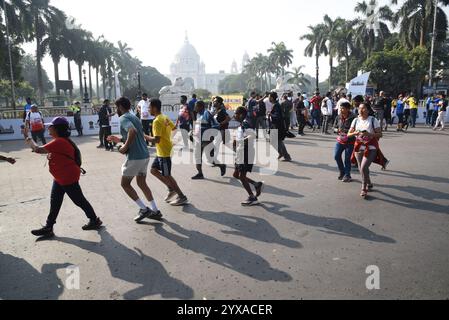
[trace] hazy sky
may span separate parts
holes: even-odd
[[[355,18],[354,8],[358,0],[341,0],[337,1],[325,0],[167,0],[160,1],[128,0],[52,0],[51,3],[75,18],[84,28],[93,32],[95,36],[103,35],[110,41],[115,43],[120,40],[134,49],[132,53],[147,65],[155,66],[161,73],[167,73],[176,53],[182,45],[187,30],[190,41],[196,48],[206,66],[206,71],[214,73],[224,69],[228,73],[232,62],[235,58],[240,66],[245,49],[252,57],[257,52],[265,53],[273,41],[277,42],[284,41],[289,49],[293,49],[295,57],[293,66],[306,65],[305,71],[313,76],[315,71],[314,60],[310,58],[305,58],[303,54],[306,43],[299,40],[300,36],[307,32],[307,26],[319,23],[326,13],[333,17]],[[329,74],[328,59],[323,57],[320,62],[323,79]],[[48,57],[44,61],[44,66],[53,81],[53,67]],[[61,64],[61,80],[67,77],[66,64]],[[29,45],[25,49],[33,54],[34,47]],[[390,0],[379,0],[380,4],[389,4]],[[76,72],[73,80],[77,81]]]

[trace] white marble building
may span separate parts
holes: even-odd
[[[187,34],[183,45],[176,55],[174,60],[170,67],[170,74],[166,76],[174,83],[177,78],[182,77],[187,84],[192,86],[192,89],[206,89],[215,94],[220,94],[219,89],[219,83],[230,74],[238,73],[236,61],[234,61],[231,66],[231,73],[227,73],[223,70],[216,73],[206,73],[206,67],[200,56],[194,46],[189,42]]]

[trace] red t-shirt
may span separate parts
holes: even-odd
[[[78,182],[80,178],[80,169],[75,161],[75,150],[71,144],[67,139],[61,138],[56,138],[49,143],[44,146],[48,153],[49,166],[49,170],[56,182],[62,186],[66,186],[74,184]]]

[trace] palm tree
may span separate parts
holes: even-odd
[[[338,22],[339,26],[336,35],[335,34],[336,40],[335,42],[337,50],[337,57],[340,63],[344,58],[345,66],[345,83],[348,83],[349,79],[349,66],[350,54],[354,49],[354,31],[353,26],[357,23],[354,21],[348,21],[344,19],[339,19]]]
[[[302,70],[302,69],[306,67],[304,65],[297,67],[293,67],[293,71],[287,73],[293,76],[292,77],[290,80],[290,83],[296,84],[300,86],[307,86],[311,84],[309,80],[306,77]]]
[[[311,82],[306,77],[302,70],[305,66],[303,65],[298,67],[293,68],[293,70],[292,72],[288,72],[288,74],[292,75],[292,77],[289,81],[290,83],[295,84],[303,88],[311,85]]]
[[[384,6],[377,9],[378,5],[377,0],[369,0],[369,2],[364,1],[357,4],[355,8],[355,12],[359,13],[363,16],[357,20],[356,33],[355,40],[356,44],[364,49],[365,57],[369,58],[374,50],[383,48],[384,41],[390,36],[390,31],[386,23],[393,21],[394,15],[392,11],[388,6]]]
[[[28,1],[27,5],[27,9],[32,17],[32,23],[34,30],[34,36],[36,43],[37,79],[38,77],[38,97],[41,103],[43,103],[44,91],[43,87],[42,60],[45,52],[43,49],[42,42],[47,34],[50,27],[55,24],[63,25],[66,20],[65,14],[60,10],[49,4],[49,0],[34,0],[32,1]]]
[[[433,28],[435,8],[435,0],[406,0],[398,11],[395,16],[394,25],[395,27],[399,25],[401,38],[409,48],[414,48],[418,46],[425,46],[429,44]],[[446,14],[442,8],[438,7],[437,18],[437,41],[444,41],[446,38],[446,32],[448,28],[448,20]],[[441,5],[445,6],[449,5],[449,0],[437,0]],[[397,4],[398,0],[392,0],[392,4]]]
[[[319,91],[319,57],[322,55],[328,55],[328,50],[326,44],[326,37],[324,33],[325,28],[322,23],[316,26],[309,26],[310,33],[302,36],[300,39],[310,41],[306,48],[304,52],[305,56],[311,57],[315,55],[316,63],[316,91]]]
[[[326,14],[324,17],[323,30],[323,34],[326,40],[327,46],[327,54],[329,57],[329,61],[330,73],[328,81],[329,81],[329,91],[332,87],[333,83],[333,60],[337,57],[338,53],[337,46],[337,35],[340,24],[339,19],[333,20]]]
[[[54,23],[49,26],[48,35],[49,36],[42,41],[42,52],[45,54],[48,50],[54,65],[55,80],[56,94],[58,97],[60,94],[60,89],[58,84],[59,80],[59,64],[62,57],[65,54],[66,48],[70,46],[70,43],[68,42],[67,31],[65,24]]]
[[[73,59],[78,66],[79,85],[80,91],[80,97],[82,98],[84,94],[83,81],[83,75],[82,73],[84,64],[87,60],[87,47],[89,42],[92,38],[92,34],[86,30],[80,29],[75,29],[71,31],[73,31],[75,35],[73,39],[74,43],[76,50]]]
[[[286,74],[285,73],[285,68],[290,66],[292,64],[293,56],[293,50],[291,50],[287,49],[285,43],[283,42],[277,43],[273,42],[272,44],[272,48],[268,49],[268,52],[273,62],[281,68],[282,75]]]

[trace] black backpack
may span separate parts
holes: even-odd
[[[81,172],[84,176],[87,172],[82,168],[82,157],[81,152],[77,146],[72,140],[68,138],[67,141],[71,144],[75,151],[75,158],[73,159],[72,157],[68,156],[67,157],[73,160],[77,165],[80,169]]]

